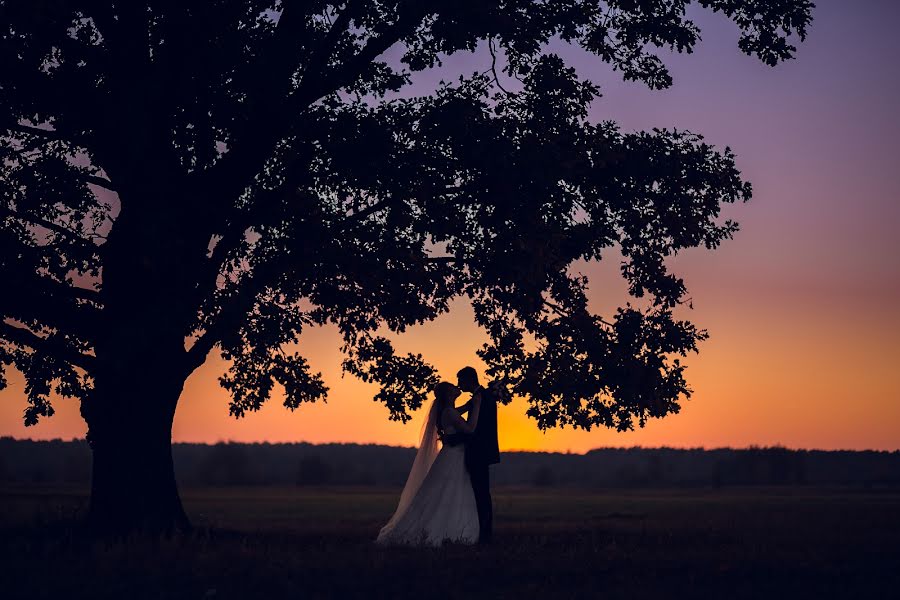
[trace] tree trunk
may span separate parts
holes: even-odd
[[[89,525],[93,531],[103,534],[118,534],[141,530],[155,533],[189,530],[190,524],[181,504],[174,473],[171,449],[171,429],[176,405],[183,383],[178,377],[160,383],[160,374],[147,364],[143,376],[132,379],[129,385],[112,394],[115,388],[106,390],[96,400],[107,398],[102,413],[91,415],[88,422],[93,461]]]
[[[209,237],[195,232],[177,196],[167,192],[176,185],[158,160],[147,173],[127,171],[121,181],[141,181],[149,184],[119,189],[122,207],[104,245],[103,288],[103,327],[97,338],[93,393],[82,401],[81,412],[87,423],[93,461],[89,525],[96,532],[117,534],[140,530],[159,532],[188,529],[190,525],[178,495],[171,450],[171,430],[177,403],[190,370],[185,363],[185,335],[196,314],[196,269],[205,260]],[[147,155],[162,156],[160,149]]]

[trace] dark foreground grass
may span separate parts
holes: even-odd
[[[496,543],[487,549],[452,546],[428,550],[377,548],[370,542],[395,506],[398,490],[322,490],[297,488],[187,489],[182,496],[198,530],[189,536],[106,543],[84,541],[76,526],[87,502],[83,490],[59,488],[9,488],[0,490],[0,598],[199,598],[496,598],[728,598],[900,598],[900,491],[825,490],[804,488],[776,489],[599,492],[504,490],[496,491]]]

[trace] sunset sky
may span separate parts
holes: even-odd
[[[559,51],[602,86],[604,96],[592,107],[595,120],[616,120],[626,130],[673,127],[704,134],[709,142],[734,149],[740,170],[754,185],[754,200],[726,212],[741,223],[743,231],[716,251],[694,250],[675,257],[672,268],[686,280],[694,308],[688,316],[712,336],[688,361],[687,377],[695,393],[679,413],[632,432],[555,430],[543,434],[524,414],[524,400],[500,409],[500,440],[502,448],[581,452],[600,446],[738,447],[779,444],[795,448],[900,449],[900,215],[900,37],[894,32],[900,20],[900,3],[892,0],[818,1],[808,41],[800,46],[796,59],[772,69],[737,50],[737,28],[724,18],[697,12],[704,39],[693,54],[668,58],[676,84],[667,91],[651,91],[638,84],[624,83],[597,59],[574,51]],[[373,388],[340,373],[339,334],[327,328],[304,334],[303,351],[331,387],[328,403],[303,407],[292,414],[275,397],[258,413],[237,421],[227,415],[227,395],[216,383],[224,362],[214,356],[188,380],[175,418],[175,441],[267,441],[350,442],[413,445],[417,441],[422,415],[405,425],[388,421],[386,408],[372,401]],[[396,339],[399,350],[421,352],[448,378],[468,363],[480,368],[475,352],[485,338],[473,323],[470,307],[460,300],[449,315]],[[21,422],[25,403],[22,377],[13,371],[8,389],[0,393],[0,434],[40,439],[82,437],[86,429],[73,399],[55,399],[56,416],[28,429]],[[616,255],[600,264],[576,266],[591,278],[594,309],[608,312],[626,300]],[[417,76],[415,91],[424,92],[438,80],[487,68],[490,58],[480,53],[449,57],[441,71]]]

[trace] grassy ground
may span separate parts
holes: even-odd
[[[630,598],[900,598],[900,491],[785,489],[619,491],[598,492],[502,490],[495,492],[496,541],[490,548],[447,547],[432,550],[380,549],[370,542],[395,506],[398,490],[325,490],[294,488],[188,489],[182,495],[198,530],[189,537],[109,543],[85,542],[74,526],[87,501],[81,489],[28,487],[0,489],[0,596],[7,598],[329,598],[333,597],[416,598]]]

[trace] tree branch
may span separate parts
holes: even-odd
[[[370,205],[347,216],[347,218],[343,223],[346,228],[352,227],[362,222],[369,216],[375,213],[385,210],[392,203],[390,199],[386,199]]]
[[[4,207],[0,207],[0,217],[6,216],[36,225],[60,234],[93,253],[99,253],[100,249],[96,244],[78,234],[78,233],[67,228],[42,218],[32,215],[28,215],[17,212]]]
[[[217,336],[209,331],[204,331],[204,334],[199,338],[196,341],[186,353],[186,368],[187,374],[191,373],[204,364],[209,353],[218,341]]]
[[[29,329],[12,325],[4,321],[0,321],[0,338],[20,346],[26,346],[35,351],[47,353],[59,359],[64,360],[89,372],[96,359],[92,356],[82,354],[60,341],[42,337],[36,334]]]
[[[300,85],[256,125],[247,129],[254,132],[250,139],[245,140],[219,162],[218,167],[202,172],[214,183],[219,182],[219,189],[226,196],[233,196],[246,186],[270,156],[278,141],[290,135],[297,123],[291,121],[290,116],[302,113],[304,109],[326,96],[353,82],[361,73],[364,67],[405,35],[414,31],[425,12],[418,6],[389,26],[379,37],[368,41],[366,46],[350,59],[329,73],[306,71]],[[342,32],[336,27],[332,27],[326,37],[334,37]],[[336,21],[349,22],[349,17],[342,19],[349,11],[346,7]],[[327,60],[328,54],[318,60],[324,64]]]
[[[186,354],[187,375],[204,363],[209,352],[220,340],[227,327],[234,324],[234,319],[241,313],[250,309],[256,301],[257,294],[244,290],[240,290],[233,296],[225,301],[222,309],[215,318],[205,330],[203,335],[198,338]],[[252,280],[259,273],[253,273],[247,277]]]
[[[499,79],[496,67],[497,60],[495,47],[494,40],[493,36],[489,38],[489,45],[488,43],[489,50],[492,60],[491,67],[490,69],[492,73],[494,81],[501,91],[510,96],[510,93],[504,88]]]
[[[352,9],[356,3],[352,0],[348,0],[344,9],[338,16],[332,24],[322,43],[319,47],[320,51],[313,54],[304,70],[304,78],[306,73],[318,73],[326,67],[332,49],[346,29],[350,24]],[[286,7],[282,14],[282,18],[288,9]]]
[[[35,321],[45,326],[86,341],[93,341],[100,328],[101,306],[98,292],[65,284],[48,277],[37,274],[28,261],[22,262],[18,261],[0,269],[0,279],[10,286],[15,292],[0,295],[0,318],[11,318],[24,323]]]
[[[63,296],[72,300],[83,300],[99,304],[101,298],[99,292],[90,289],[77,287],[73,285],[67,285],[46,277],[38,276],[32,272],[29,275],[28,282],[36,288],[41,288],[44,294],[55,297]],[[5,275],[9,274],[4,272]]]
[[[54,141],[62,139],[59,133],[55,130],[47,130],[40,128],[17,123],[8,125],[6,127],[8,131],[12,131],[46,139],[48,141]]]
[[[546,307],[550,308],[552,312],[553,312],[561,317],[569,318],[573,315],[571,313],[566,311],[561,307],[553,302],[548,300],[544,300],[543,303]],[[615,326],[611,323],[598,316],[594,315],[595,318],[602,324],[611,328]]]
[[[402,16],[379,36],[370,40],[362,50],[337,69],[329,73],[320,72],[317,86],[314,73],[311,81],[305,77],[295,92],[291,96],[293,108],[305,107],[353,82],[355,78],[359,76],[364,67],[409,33],[412,33],[421,21],[424,11],[419,9]]]
[[[231,296],[222,300],[222,308],[205,329],[204,334],[198,338],[187,353],[186,363],[188,367],[188,374],[203,364],[209,351],[220,341],[222,334],[229,326],[233,326],[238,318],[252,308],[256,301],[260,292],[265,289],[267,282],[280,276],[283,272],[274,261],[266,261],[258,265],[241,279]],[[296,264],[302,263],[302,257],[296,257]]]
[[[92,175],[80,175],[79,178],[83,182],[97,186],[112,192],[117,192],[111,181],[107,179]]]

